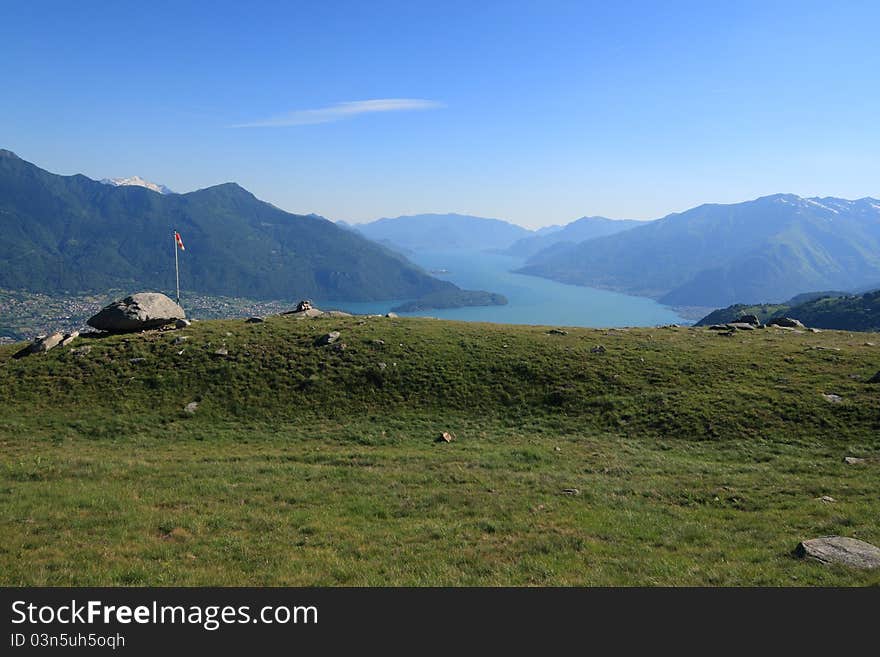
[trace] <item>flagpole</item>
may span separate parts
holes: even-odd
[[[179,277],[178,251],[177,238],[177,232],[175,229],[172,236],[173,238],[173,246],[175,258],[176,289],[176,301],[179,306],[180,300]]]

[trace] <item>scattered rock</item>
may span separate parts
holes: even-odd
[[[146,362],[147,359],[143,357],[137,357],[129,359],[130,364],[139,364],[145,362]]]
[[[866,342],[865,341],[864,346],[869,347],[874,347],[875,345],[875,343],[871,342]]]
[[[384,370],[387,368],[387,364],[383,362],[379,362],[377,365],[380,370]]]
[[[178,319],[175,323],[175,329],[183,329],[191,326],[192,322],[186,319]]]
[[[453,442],[456,438],[455,434],[450,432],[444,431],[436,438],[435,442],[442,442],[449,443]]]
[[[580,490],[576,488],[566,488],[560,492],[564,495],[576,496],[580,495]]]
[[[387,318],[398,318],[399,316],[397,313],[393,312],[389,312],[384,316]]]
[[[159,293],[146,292],[135,294],[107,306],[87,321],[89,325],[100,330],[112,332],[127,332],[161,327],[185,319],[185,312],[180,306],[165,295]]]
[[[371,344],[375,346],[383,346],[385,345],[385,341],[380,339],[375,339],[371,341]]]
[[[296,307],[295,312],[304,312],[309,310],[313,308],[312,304],[310,300],[302,300],[298,302]]]
[[[351,314],[343,311],[335,310],[331,310],[323,313],[324,316],[336,318],[341,318],[352,317]]]
[[[823,393],[822,396],[824,399],[830,403],[842,403],[843,399],[839,395],[833,394],[829,394]]]
[[[872,378],[867,381],[867,383],[872,384],[880,384],[880,371],[878,371]]]
[[[83,356],[88,354],[92,349],[92,345],[84,345],[79,347],[71,349],[70,353],[75,356]]]
[[[31,346],[32,353],[44,353],[52,349],[61,344],[64,339],[64,335],[60,332],[56,332],[48,336],[37,338]]]
[[[591,353],[598,354],[606,353],[607,349],[602,345],[597,345],[590,349]]]
[[[845,464],[850,465],[855,465],[860,464],[865,462],[865,458],[851,457],[853,456],[848,456],[843,459]]]
[[[189,403],[184,407],[184,412],[189,415],[194,415],[197,410],[199,406],[199,402],[193,401]]]
[[[820,329],[811,327],[806,330],[811,333],[820,333],[823,331]]]
[[[319,337],[316,341],[316,346],[323,346],[331,344],[337,341],[341,334],[337,331],[333,331]]]
[[[818,497],[818,501],[828,504],[833,503],[837,502],[836,501],[833,497],[826,495],[819,498]]]
[[[266,320],[260,317],[251,317],[247,319],[246,318],[245,323],[253,324],[256,323],[262,323]]]
[[[79,331],[73,331],[73,332],[66,334],[60,343],[60,346],[67,346],[76,339],[80,335]]]
[[[713,331],[723,331],[728,330],[729,327],[725,324],[713,324],[708,327],[708,330]]]
[[[336,342],[331,345],[331,349],[334,351],[339,352],[345,351],[347,347],[347,344],[343,342]]]
[[[282,315],[290,316],[297,319],[323,317],[326,314],[324,312],[316,308],[310,308],[300,311],[298,310],[283,312]]]
[[[793,318],[784,317],[777,318],[771,319],[768,325],[786,328],[804,328],[804,324],[798,320]]]
[[[880,568],[880,548],[866,542],[853,538],[838,536],[828,536],[804,541],[798,544],[795,553],[799,558],[810,558],[826,564],[838,564],[852,568],[865,569]]]
[[[181,344],[189,339],[189,337],[187,336],[178,336],[173,339],[173,344],[177,345]]]
[[[227,348],[225,347],[221,347],[214,351],[214,355],[221,357],[227,357],[229,353]]]
[[[56,332],[48,336],[41,336],[35,339],[32,343],[14,354],[13,358],[21,358],[33,354],[44,353],[58,346],[64,340],[64,335],[60,332]]]
[[[753,314],[744,314],[739,317],[734,323],[740,323],[747,324],[753,327],[757,327],[761,326],[761,322],[757,316]]]
[[[750,323],[742,322],[733,322],[726,325],[728,329],[742,330],[754,331],[757,327]]]
[[[560,329],[551,329],[546,332],[549,335],[568,335],[568,332],[564,330]]]

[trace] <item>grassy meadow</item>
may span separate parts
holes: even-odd
[[[389,318],[296,319],[278,315],[256,325],[234,320],[200,321],[183,330],[80,339],[45,354],[12,359],[20,345],[0,347],[0,585],[879,585],[880,572],[852,571],[793,558],[798,541],[832,533],[880,544],[880,386],[865,383],[880,367],[880,335],[840,332],[805,333],[768,329],[725,336],[700,328],[606,330],[565,329],[566,334],[549,334],[549,328]],[[337,329],[345,346],[315,346],[316,337]],[[434,442],[442,430],[456,433],[452,444]],[[866,459],[855,466],[844,463],[846,455]],[[193,400],[200,404],[191,416],[183,408]]]

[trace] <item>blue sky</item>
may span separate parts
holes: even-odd
[[[450,211],[504,218],[532,227],[594,214],[620,218],[652,218],[707,202],[734,202],[776,192],[849,197],[880,196],[880,2],[323,2],[319,3],[43,2],[32,0],[0,6],[0,145],[53,172],[101,177],[139,175],[182,192],[232,180],[284,209],[355,221],[401,214]]]

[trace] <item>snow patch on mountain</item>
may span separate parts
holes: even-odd
[[[123,178],[106,178],[101,180],[100,183],[116,186],[137,186],[146,188],[161,194],[171,194],[175,192],[163,185],[150,182],[138,176]]]

